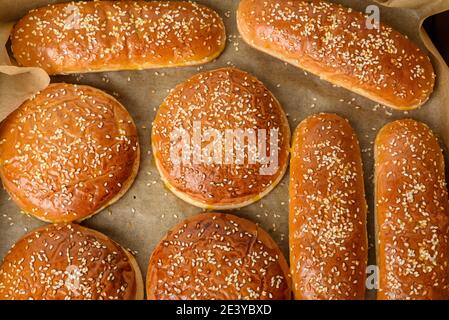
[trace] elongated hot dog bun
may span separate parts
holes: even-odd
[[[378,102],[396,109],[411,109],[419,107],[427,101],[433,90],[435,76],[429,57],[406,37],[384,24],[380,24],[380,29],[369,29],[366,24],[368,19],[364,14],[342,6],[324,1],[314,0],[310,1],[300,0],[295,1],[285,0],[242,0],[238,9],[237,18],[238,27],[243,39],[253,47],[317,75],[326,80]]]
[[[375,144],[375,186],[377,229],[377,256],[380,273],[378,299],[449,299],[449,206],[446,186],[443,155],[438,142],[430,129],[424,124],[411,119],[404,119],[387,124],[378,133]]]
[[[120,70],[128,70],[201,64],[213,60],[223,51],[225,44],[225,34],[223,21],[216,12],[202,5],[188,2],[165,1],[89,1],[53,4],[31,11],[16,24],[11,36],[12,50],[17,61],[21,66],[40,67],[44,69],[50,74],[60,74]]]
[[[365,271],[367,263],[367,236],[366,223],[367,207],[365,197],[362,164],[359,146],[356,136],[348,121],[334,114],[319,114],[309,117],[301,122],[294,133],[290,169],[290,214],[289,218],[290,264],[295,299],[364,299],[365,289]]]

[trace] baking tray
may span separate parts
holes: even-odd
[[[134,119],[138,129],[141,148],[141,166],[137,177],[132,187],[121,200],[82,224],[100,231],[134,252],[144,276],[152,250],[170,228],[185,218],[203,211],[182,201],[165,188],[161,180],[151,153],[150,139],[151,125],[158,107],[173,87],[196,73],[228,66],[234,66],[253,74],[269,88],[280,102],[288,116],[290,126],[292,130],[307,116],[321,112],[334,112],[348,119],[356,131],[361,145],[364,166],[366,193],[368,204],[369,264],[375,264],[373,193],[373,141],[378,130],[387,122],[406,117],[411,117],[429,124],[440,138],[445,151],[449,145],[448,107],[449,99],[449,70],[421,28],[422,22],[427,16],[449,9],[449,0],[400,0],[384,1],[388,7],[380,6],[380,19],[409,37],[420,47],[429,53],[437,75],[436,87],[431,99],[420,109],[407,112],[393,110],[379,105],[356,94],[332,85],[299,69],[249,47],[241,40],[236,27],[235,14],[238,4],[238,0],[200,0],[199,2],[216,10],[225,22],[227,34],[227,45],[223,54],[213,62],[201,66],[133,71],[109,72],[51,77],[51,81],[90,85],[104,90],[112,94],[127,108]],[[288,172],[280,184],[268,195],[254,204],[231,212],[254,221],[268,231],[288,258],[288,185],[289,177]],[[6,191],[0,190],[0,258],[4,257],[9,248],[25,233],[44,224],[32,217],[21,214],[20,209],[10,200]],[[30,9],[53,1],[0,0],[0,21],[6,22],[18,19]],[[18,76],[1,74],[5,70],[0,66],[0,114],[14,108],[21,100],[2,100],[2,94],[6,96],[10,87],[17,87],[18,81],[24,81],[22,75]],[[356,0],[335,0],[340,3],[361,11],[375,2]],[[28,79],[28,90],[32,90],[40,80],[45,85],[46,77],[39,70]],[[374,292],[368,289],[367,298],[373,298]],[[16,73],[30,72],[24,69],[14,69]],[[2,25],[3,33],[8,25]],[[33,76],[37,79],[34,84]]]

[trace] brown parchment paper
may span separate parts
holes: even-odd
[[[0,98],[0,122],[17,107],[34,93],[46,87],[51,80],[44,70],[37,68],[21,68],[14,66],[4,45],[8,40],[13,23],[5,23],[0,21]],[[2,9],[0,5],[0,12]]]
[[[51,81],[92,85],[116,96],[129,111],[137,124],[142,151],[140,171],[133,186],[120,201],[82,224],[103,232],[124,246],[134,251],[144,276],[149,257],[153,249],[169,228],[189,216],[203,211],[180,200],[163,186],[153,160],[150,145],[151,124],[157,109],[171,88],[198,72],[229,66],[236,66],[255,75],[272,91],[285,109],[292,130],[307,116],[320,112],[334,112],[349,119],[357,133],[361,146],[365,172],[365,182],[369,207],[368,226],[370,249],[370,264],[375,264],[373,195],[373,141],[378,130],[387,122],[406,117],[410,117],[426,122],[440,137],[447,161],[447,151],[449,144],[448,110],[449,106],[449,72],[445,63],[421,28],[423,20],[430,15],[449,9],[449,0],[396,0],[380,1],[386,5],[381,7],[381,20],[408,36],[430,54],[437,76],[435,91],[426,105],[419,109],[407,112],[391,110],[348,91],[334,86],[314,76],[251,48],[240,39],[235,22],[235,13],[239,0],[198,0],[218,11],[225,21],[228,39],[225,51],[218,59],[206,65],[182,68],[135,71],[126,71],[52,77]],[[4,44],[11,24],[2,23],[0,27],[0,119],[27,97],[47,84],[49,78],[39,69],[14,67],[5,56]],[[255,204],[232,212],[235,214],[255,221],[269,232],[288,258],[288,172],[281,183],[267,196]],[[0,190],[0,258],[4,257],[8,249],[25,233],[43,224],[34,218],[22,214],[4,190]],[[16,21],[30,9],[51,2],[63,1],[0,0],[0,22]],[[357,0],[332,0],[364,12],[366,6],[377,2]],[[367,298],[374,298],[374,291],[367,291]]]

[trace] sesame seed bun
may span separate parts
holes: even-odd
[[[203,213],[188,218],[169,231],[153,252],[149,262],[146,284],[148,299],[163,300],[234,300],[277,300],[290,299],[291,293],[289,271],[287,262],[279,248],[272,238],[262,229],[252,222],[229,214],[213,213]]]
[[[219,15],[208,7],[193,2],[165,1],[87,1],[73,2],[52,4],[31,11],[16,24],[11,35],[12,52],[19,65],[42,68],[50,74],[60,74],[123,70],[135,70],[151,68],[172,67],[202,64],[214,59],[223,51],[226,41],[225,27]]]
[[[444,157],[437,138],[426,124],[410,119],[402,119],[386,124],[379,132],[375,141],[375,166],[374,185],[376,217],[376,251],[379,270],[379,288],[377,296],[378,300],[449,300],[449,210],[448,193],[446,185]]]
[[[341,300],[364,299],[365,293],[366,268],[368,257],[367,220],[367,205],[365,195],[362,161],[359,144],[355,132],[347,120],[337,115],[323,113],[310,116],[300,123],[294,133],[290,166],[290,180],[289,193],[290,197],[289,230],[290,264],[295,300]]]
[[[286,116],[278,101],[264,85],[252,75],[235,68],[223,68],[216,70],[197,74],[175,88],[161,105],[153,123],[152,136],[152,144],[156,165],[164,182],[173,193],[190,204],[207,209],[233,209],[248,205],[258,200],[270,192],[282,178],[287,168],[290,138],[290,130]],[[240,129],[244,131],[250,129],[257,133],[257,140],[265,142],[266,151],[262,146],[257,150],[267,156],[277,151],[278,163],[275,169],[268,174],[261,171],[264,165],[260,161],[250,162],[248,149],[246,145],[242,148],[237,142],[233,144],[234,158],[230,161],[226,161],[225,155],[230,149],[225,143],[228,130],[234,133]],[[204,158],[202,162],[195,162],[195,124],[200,124],[203,132],[213,129],[220,133],[222,140],[204,139],[202,143],[203,151],[209,146],[220,146],[222,151],[220,161],[213,160],[213,156]],[[191,138],[190,150],[194,150],[189,162],[175,163],[172,158],[173,142],[170,135],[180,129],[184,130]],[[270,131],[278,129],[277,150],[270,148]],[[244,153],[244,162],[235,164],[238,152]],[[259,133],[261,129],[266,130],[265,141]],[[207,147],[204,142],[209,142]]]
[[[379,23],[379,28],[368,28],[367,23],[372,20],[361,12],[328,1],[286,0],[241,0],[237,12],[237,26],[242,37],[248,44],[257,49],[316,75],[325,80],[377,102],[395,109],[406,110],[417,108],[427,101],[434,89],[435,75],[429,56],[405,36],[383,23]]]
[[[0,300],[126,300],[143,299],[143,282],[140,270],[134,257],[125,249],[101,233],[75,224],[63,224],[59,225],[48,225],[37,229],[26,235],[13,246],[4,259],[0,268]]]
[[[130,187],[138,171],[140,159],[137,130],[131,117],[127,111],[115,98],[93,87],[65,84],[52,84],[29,100],[25,102],[0,125],[0,174],[4,187],[22,210],[44,221],[51,222],[67,222],[84,220],[118,200]]]

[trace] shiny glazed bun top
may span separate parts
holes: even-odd
[[[237,13],[237,25],[243,39],[253,47],[317,75],[322,79],[350,90],[382,104],[396,109],[407,110],[422,106],[429,98],[434,88],[436,75],[429,56],[407,37],[384,23],[383,15],[379,24],[374,23],[369,15],[330,1],[312,0],[241,0]]]
[[[127,111],[116,99],[93,87],[64,84],[52,84],[24,103],[4,121],[0,127],[0,174],[5,188],[17,204],[25,211],[45,221],[62,222],[85,219],[119,198],[132,183],[139,165],[139,148],[136,128],[131,117]]]
[[[128,299],[142,298],[141,276],[133,257],[113,241],[101,233],[73,224],[61,225],[48,225],[35,230],[25,236],[14,245],[4,259],[0,269],[0,299],[15,300],[34,300],[91,299],[95,300]]]
[[[185,201],[203,208],[228,209],[247,205],[265,195],[277,184],[284,174],[288,161],[290,131],[286,117],[278,101],[262,83],[250,74],[235,68],[224,68],[195,75],[174,89],[160,107],[153,124],[152,141],[156,163],[163,179],[171,190]],[[174,154],[180,157],[177,164],[173,159],[173,153],[179,143],[182,147],[180,152]],[[277,164],[270,163],[268,157],[276,153],[278,160]],[[252,129],[256,140],[245,137]],[[179,130],[184,130],[177,139],[173,138]],[[190,150],[190,158],[185,157],[185,150]],[[235,137],[243,137],[240,144],[231,134]],[[262,168],[274,168],[264,173]],[[277,130],[278,136],[270,135]],[[250,154],[256,154],[256,161]],[[242,153],[244,158],[237,160]],[[200,143],[196,142],[200,134]],[[274,141],[273,147],[269,144]]]
[[[223,21],[217,13],[208,7],[194,2],[180,1],[74,1],[65,3],[52,4],[32,10],[17,23],[11,35],[12,50],[16,59],[21,66],[41,67],[50,74],[58,74],[169,67],[205,63],[217,57],[225,48],[226,38]]]
[[[195,299],[201,300],[224,299],[253,300],[290,299],[291,291],[288,265],[280,249],[271,237],[262,229],[252,222],[229,214],[209,213],[203,213],[188,218],[173,228],[157,246],[150,259],[147,277],[147,299],[167,300],[176,299],[184,300]]]

